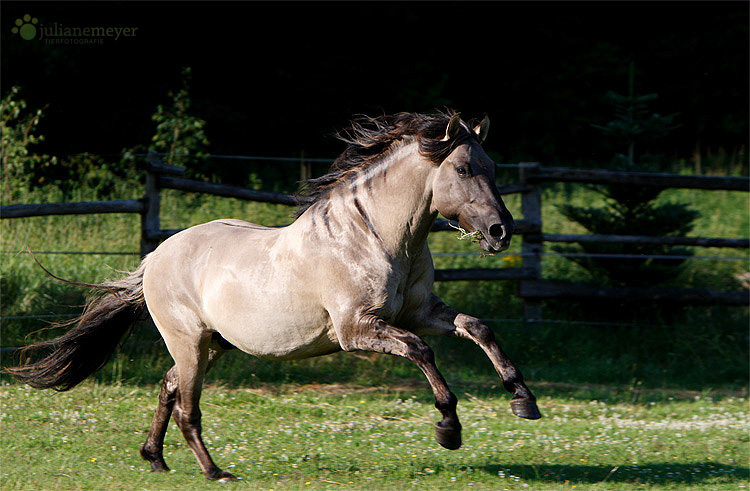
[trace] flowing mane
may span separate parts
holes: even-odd
[[[325,197],[333,187],[342,182],[348,182],[365,169],[376,162],[398,142],[410,137],[416,138],[420,154],[438,165],[459,145],[476,135],[463,123],[457,137],[443,142],[447,125],[455,112],[431,114],[430,115],[404,112],[389,116],[370,117],[363,116],[352,121],[349,127],[336,135],[349,145],[343,153],[335,160],[326,174],[306,181],[297,196],[300,206],[296,215],[300,216],[311,206]]]

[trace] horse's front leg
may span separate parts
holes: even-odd
[[[366,316],[348,324],[339,330],[340,344],[345,351],[363,350],[390,354],[407,358],[418,366],[425,375],[434,393],[436,407],[442,415],[442,420],[435,425],[435,437],[440,445],[451,450],[458,449],[461,445],[461,426],[456,412],[457,398],[450,390],[444,378],[435,365],[433,351],[423,340],[413,333],[396,327],[375,316]]]
[[[421,321],[421,329],[431,334],[455,336],[473,341],[485,352],[499,375],[506,390],[514,395],[509,405],[516,416],[528,419],[541,419],[541,414],[536,403],[536,399],[525,383],[522,373],[510,360],[503,350],[499,346],[491,329],[479,319],[460,313],[444,304],[439,298],[433,295],[433,301],[428,313]]]

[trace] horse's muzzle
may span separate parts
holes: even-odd
[[[480,242],[480,247],[487,252],[494,253],[501,252],[508,249],[510,245],[511,239],[514,229],[514,225],[511,219],[510,224],[502,223],[494,223],[487,228],[487,232],[483,232],[483,238]]]

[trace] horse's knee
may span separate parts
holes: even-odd
[[[490,327],[478,320],[476,320],[469,323],[465,327],[466,330],[477,343],[481,345],[487,345],[496,341],[494,333]]]

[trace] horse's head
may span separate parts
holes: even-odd
[[[514,229],[514,220],[505,205],[495,184],[496,165],[488,156],[481,146],[489,130],[489,121],[487,117],[471,131],[462,123],[458,115],[454,115],[448,124],[443,141],[461,141],[440,164],[433,186],[433,196],[432,207],[448,219],[457,221],[460,227],[471,233],[477,231],[481,233],[480,246],[484,251],[497,252],[508,249]]]

